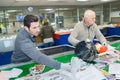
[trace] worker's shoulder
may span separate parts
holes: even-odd
[[[75,25],[75,27],[77,27],[83,26],[83,23],[79,21],[79,23],[78,21]]]
[[[80,22],[80,21],[75,24],[77,25],[83,25],[83,22]]]
[[[81,21],[79,21],[75,24],[80,24],[84,22]]]

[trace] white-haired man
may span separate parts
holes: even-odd
[[[89,40],[93,41],[95,37],[99,40],[101,44],[107,44],[107,40],[106,39],[100,31],[99,28],[98,29],[96,22],[95,24],[96,18],[96,14],[93,10],[89,10],[89,9],[85,11],[83,21],[82,22],[78,22],[74,27],[73,31],[72,32],[68,38],[68,40],[72,45],[76,46],[77,43],[81,41]]]

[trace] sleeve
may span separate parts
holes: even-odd
[[[21,50],[28,56],[35,61],[39,63],[43,64],[52,68],[54,68],[59,69],[60,67],[60,63],[52,59],[48,56],[43,53],[42,53],[38,50],[36,48],[32,42],[28,39],[24,39],[26,40],[22,40],[21,43]]]
[[[79,23],[77,23],[74,28],[69,37],[68,36],[68,40],[74,47],[79,41],[80,40],[76,39],[79,33],[79,28],[78,30],[79,26]]]
[[[95,31],[94,29],[96,36],[96,38],[101,42],[99,43],[103,43],[106,42],[107,44],[107,40],[106,39],[100,31],[100,30],[96,24],[95,27]]]

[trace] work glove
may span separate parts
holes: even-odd
[[[91,40],[90,39],[86,39],[85,42],[91,42]]]
[[[62,69],[70,72],[71,71],[71,67],[70,64],[66,63],[61,63],[61,65],[60,69]]]
[[[103,42],[102,45],[108,46],[108,43],[107,42]]]

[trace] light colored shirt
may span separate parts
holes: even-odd
[[[72,32],[68,38],[68,40],[72,45],[76,46],[77,43],[81,41],[85,41],[86,39],[90,39],[92,42],[95,37],[102,43],[105,42],[107,42],[107,41],[103,35],[100,31],[96,24],[92,24],[94,25],[88,27],[83,21],[82,22],[78,22],[74,27],[73,31]]]

